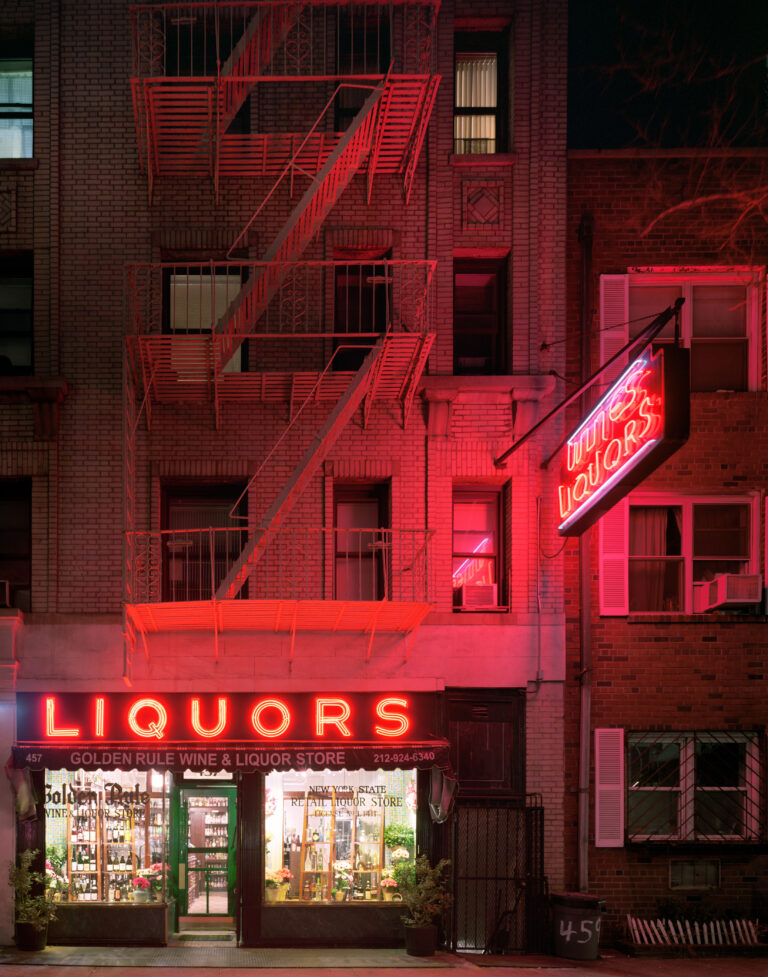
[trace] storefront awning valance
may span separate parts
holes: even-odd
[[[187,746],[180,744],[166,745],[106,744],[76,746],[16,745],[13,749],[14,768],[47,769],[104,769],[215,772],[226,771],[243,773],[298,770],[324,770],[430,768],[450,769],[449,746],[447,740],[432,740],[423,742],[375,744],[335,743],[271,743],[267,746],[242,743],[205,748],[197,744]]]

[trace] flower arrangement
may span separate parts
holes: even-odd
[[[292,872],[287,868],[281,868],[273,871],[268,869],[265,876],[265,884],[266,888],[278,888],[283,885],[289,883],[294,877]]]
[[[158,893],[162,892],[164,880],[169,880],[170,876],[170,866],[165,863],[153,863],[148,868],[140,869],[137,873],[137,878],[133,880],[134,888],[150,889],[154,892]],[[135,885],[138,880],[142,880],[145,883],[140,886]]]
[[[135,889],[144,891],[148,891],[151,887],[151,883],[149,879],[143,876],[139,875],[132,880],[132,884]]]
[[[381,881],[381,887],[387,889],[397,888],[397,882],[393,877],[389,876],[384,876]]]
[[[350,888],[352,879],[352,869],[350,861],[340,860],[334,863],[334,887],[338,890],[347,890]]]

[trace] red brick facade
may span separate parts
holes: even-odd
[[[598,527],[590,535],[591,719],[591,730],[616,727],[629,731],[756,731],[760,745],[760,830],[752,844],[638,842],[614,848],[594,848],[594,741],[591,777],[588,865],[589,889],[606,899],[610,934],[621,935],[627,914],[656,918],[663,903],[671,900],[695,908],[763,917],[768,893],[765,883],[765,769],[766,623],[764,605],[727,613],[601,616],[599,601],[600,556]],[[592,217],[594,228],[590,281],[593,299],[587,314],[592,336],[592,367],[598,365],[600,275],[626,273],[629,268],[673,266],[690,271],[702,267],[750,266],[762,270],[766,260],[763,223],[748,214],[743,221],[743,195],[764,180],[766,162],[764,152],[728,158],[616,152],[603,154],[573,153],[569,161],[568,284],[569,322],[579,323],[583,295],[578,227],[585,214]],[[763,284],[757,330],[758,390],[691,394],[691,431],[689,441],[636,490],[680,496],[753,497],[757,520],[755,566],[765,584],[765,490],[768,471],[768,402],[765,391],[766,338]],[[577,770],[580,660],[577,545],[571,542],[566,549],[566,597],[568,612],[567,770]],[[720,865],[721,885],[712,890],[670,889],[670,862],[675,859],[717,859]],[[576,779],[573,773],[567,808],[567,852],[576,854]],[[570,375],[578,375],[579,349],[575,328],[569,346]],[[578,876],[575,861],[568,872],[572,881]]]

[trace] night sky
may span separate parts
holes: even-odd
[[[768,91],[766,60],[768,53],[768,2],[764,0],[678,0],[674,2],[625,0],[614,3],[597,0],[569,0],[569,147],[576,149],[633,146],[768,146]]]

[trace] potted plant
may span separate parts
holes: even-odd
[[[452,897],[447,888],[445,874],[451,863],[444,858],[432,867],[426,855],[419,855],[413,863],[402,861],[395,865],[393,875],[403,902],[409,910],[409,916],[402,916],[405,928],[406,952],[411,955],[425,956],[434,954],[437,945],[438,929],[437,924],[442,913],[451,905]]]
[[[265,876],[265,894],[267,902],[284,901],[286,897],[290,881],[294,877],[288,868],[281,868],[273,871],[268,869]]]
[[[380,884],[384,901],[392,901],[397,887],[397,883],[395,879],[391,874],[388,873],[383,876]]]
[[[383,832],[385,846],[390,849],[401,848],[412,849],[414,844],[414,830],[412,826],[395,823],[386,825]]]
[[[351,884],[352,876],[351,862],[344,860],[340,860],[334,863],[334,887],[332,891],[332,897],[337,901],[345,901]]]
[[[143,875],[138,875],[132,880],[133,894],[133,900],[137,903],[145,903],[149,901],[151,890],[151,880]]]
[[[16,944],[20,950],[43,950],[47,944],[48,923],[56,917],[56,908],[53,902],[53,889],[51,883],[51,876],[44,872],[33,871],[32,865],[39,853],[39,849],[26,849],[18,855],[18,864],[9,863],[9,884],[14,891],[15,903]]]

